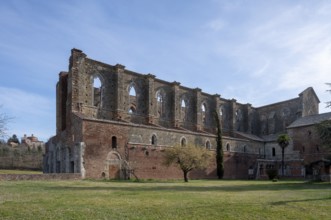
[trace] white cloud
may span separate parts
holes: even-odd
[[[12,88],[0,87],[0,99],[4,108],[9,110],[13,114],[18,114],[16,113],[22,114],[28,116],[42,116],[49,115],[51,110],[55,103],[56,102],[38,94],[29,93],[28,91]]]
[[[8,125],[9,130],[7,134],[16,134],[20,136],[26,133],[36,134],[40,139],[45,140],[55,133],[55,100],[53,100],[41,95],[28,92],[23,90],[12,88],[0,87],[0,98],[2,107],[1,111],[3,111],[9,116],[13,118]]]
[[[206,26],[206,27],[211,29],[212,31],[216,31],[216,32],[221,30],[226,26],[226,22],[224,20],[220,19],[217,19],[213,20],[207,23]]]
[[[268,8],[258,7],[256,11],[251,12],[255,14],[243,15],[247,20],[245,26],[236,26],[230,23],[223,28],[216,45],[216,49],[221,55],[229,57],[233,60],[241,76],[242,81],[237,83],[234,90],[228,87],[225,93],[234,94],[238,94],[237,98],[240,100],[251,97],[252,98],[246,100],[254,105],[260,103],[268,104],[283,98],[292,98],[309,86],[313,86],[323,102],[326,98],[323,86],[329,80],[331,73],[331,26],[329,22],[331,19],[331,14],[325,13],[327,8],[331,8],[329,3],[324,4],[320,3],[311,5],[304,1],[303,4],[285,5],[281,7]],[[222,36],[231,31],[235,33],[230,41]],[[265,13],[257,13],[258,10],[265,10]],[[323,110],[323,104],[320,106]]]

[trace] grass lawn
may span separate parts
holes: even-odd
[[[185,183],[180,181],[168,182],[158,182],[152,181],[141,182],[99,181],[84,180],[80,181],[0,181],[0,219],[331,219],[331,183],[306,183],[299,181],[281,181],[277,182],[261,181],[196,180]]]

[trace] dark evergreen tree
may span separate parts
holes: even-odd
[[[217,133],[216,138],[216,155],[217,173],[218,179],[222,179],[224,174],[224,163],[223,154],[222,137],[222,130],[220,120],[217,112],[215,112],[215,117]]]

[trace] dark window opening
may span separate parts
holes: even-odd
[[[272,155],[273,157],[277,155],[276,154],[275,148],[272,148]]]
[[[117,140],[116,136],[113,136],[112,139],[112,149],[116,149],[117,147]]]
[[[70,173],[74,173],[74,161],[71,161],[70,164]]]
[[[60,173],[60,161],[57,161],[56,164],[56,173]]]
[[[211,146],[210,141],[207,141],[206,144],[206,149],[211,149]]]
[[[151,141],[152,146],[153,145],[157,145],[157,139],[156,135],[153,135]]]
[[[184,138],[182,138],[181,142],[181,146],[184,146],[182,147],[186,146],[186,139]]]
[[[129,113],[132,114],[136,112],[136,110],[134,106],[131,106],[129,109]]]
[[[226,150],[229,151],[230,151],[230,144],[228,142],[226,145]]]

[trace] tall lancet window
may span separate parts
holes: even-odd
[[[93,106],[97,107],[101,107],[102,103],[102,84],[100,79],[99,76],[94,76],[93,79]]]

